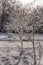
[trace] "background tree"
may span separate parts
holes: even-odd
[[[13,32],[14,34],[14,31],[17,31],[19,35],[21,44],[20,53],[18,61],[19,61],[16,65],[20,62],[22,56],[24,51],[23,50],[23,39],[22,38],[23,34],[25,33],[30,40],[31,41],[32,41],[33,48],[34,56],[33,54],[34,58],[34,65],[36,65],[36,59],[35,54],[36,56],[35,49],[35,44],[34,46],[35,42],[34,37],[35,33],[41,22],[43,17],[42,18],[39,14],[40,10],[39,12],[40,9],[36,8],[37,9],[33,8],[31,11],[31,8],[27,6],[28,7],[22,7],[22,3],[21,5],[18,1],[16,2],[17,1],[12,2],[12,0],[5,0],[2,4],[2,12],[1,25],[1,31],[7,31],[8,33]],[[10,35],[12,34],[8,35],[9,37],[13,37]],[[33,39],[30,38],[33,36]],[[28,35],[26,34],[28,31]],[[40,12],[40,14],[41,14],[41,13]],[[26,32],[24,32],[24,31],[25,31]],[[30,37],[30,35],[31,35],[31,36]]]

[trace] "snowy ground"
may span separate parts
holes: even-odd
[[[2,34],[1,32],[0,37],[0,41],[3,40],[1,41],[6,40],[6,41],[9,40],[16,41],[20,40],[19,35],[17,34],[7,33],[9,34]],[[30,34],[23,34],[22,37],[23,40],[28,40],[26,41],[30,40],[30,36],[29,38],[30,35],[32,40],[32,35]],[[34,37],[35,40],[43,40],[43,34],[35,34]]]
[[[21,45],[19,41],[16,41],[16,42],[11,42],[11,41],[0,41],[0,65],[27,65],[23,63],[23,61],[21,60],[21,62],[19,64],[16,64],[18,62],[18,58],[20,54],[20,47],[21,47]],[[29,53],[32,53],[32,43],[28,41],[28,42],[23,42],[23,50],[24,50],[24,54],[22,55],[22,59],[24,58],[25,55],[25,53],[28,53],[29,52]],[[41,60],[40,60],[40,64],[43,65],[43,44],[42,44],[43,42],[41,42]],[[28,57],[28,60],[26,58],[27,62],[30,62],[31,63],[34,60],[31,58],[32,55],[30,56],[30,55],[26,55],[26,57]],[[38,54],[38,48],[37,47],[36,54]],[[40,55],[38,55],[37,58],[39,58],[38,56]],[[30,59],[32,60],[30,61]],[[29,65],[31,65],[30,63]],[[38,45],[35,45],[38,46]],[[28,64],[27,64],[28,65]]]
[[[2,39],[6,40],[4,39],[8,39],[7,35],[0,35],[0,65],[31,65],[31,62],[33,65],[33,52],[31,51],[33,51],[32,47],[33,47],[31,42],[29,41],[23,41],[23,52],[24,53],[20,54],[21,46],[21,42],[20,41],[1,41]],[[40,41],[41,46],[41,50],[40,51],[41,51],[40,64],[41,65],[43,65],[43,43],[42,39],[43,41],[43,36],[42,35],[38,36],[40,35],[36,35],[35,38],[35,40],[39,39]],[[39,60],[39,55],[40,55],[38,50],[39,50],[39,41],[37,41],[37,45],[35,45],[36,51],[36,55],[37,63],[37,65],[39,61],[38,58]],[[12,36],[12,39],[19,40],[19,37],[15,35],[14,34],[14,39]],[[11,38],[9,39],[11,40]],[[35,41],[35,43],[36,43],[36,42]],[[20,56],[21,56],[21,57],[20,58]]]

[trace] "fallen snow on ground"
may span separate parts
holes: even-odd
[[[0,41],[3,40],[8,40],[12,41],[10,40],[15,41],[19,41],[20,39],[19,35],[18,34],[6,33],[8,34],[3,33],[5,34],[1,33],[0,36]],[[43,40],[43,34],[35,34],[34,37],[35,40]],[[23,40],[28,40],[26,41],[30,40],[30,35],[29,37],[30,34],[23,34],[22,37]],[[33,36],[31,35],[31,39],[33,39]]]
[[[0,41],[0,65],[31,65],[32,62],[33,64],[33,58],[32,60],[33,55],[32,48],[32,43],[30,41],[26,42],[28,41],[23,42],[23,53],[20,54],[21,45],[20,41],[14,41],[16,42],[12,41]],[[42,53],[41,51],[42,54],[41,55],[43,56],[43,43],[42,45],[43,42],[40,42],[42,47],[41,49]],[[39,57],[38,52],[38,48],[37,47],[36,52],[37,60]],[[40,58],[41,59],[40,64],[43,65],[43,57]],[[37,43],[36,48],[38,45]],[[31,55],[29,54],[32,53]],[[38,59],[37,61],[39,62]],[[19,63],[17,62],[19,61]],[[25,54],[26,54],[26,55],[25,56]],[[21,57],[20,58],[20,56],[21,56]],[[19,60],[19,59],[20,59],[21,60]],[[26,62],[26,63],[25,64],[25,62]]]
[[[0,34],[0,65],[30,65],[33,64],[33,46],[31,41],[29,41],[29,36],[27,35],[28,36],[24,35],[22,36],[22,39],[24,39],[24,40],[28,40],[28,41],[23,41],[23,52],[21,53],[21,42],[20,42],[20,39],[18,34],[10,34],[10,35],[9,34]],[[37,65],[39,61],[39,54],[41,57],[40,57],[40,65],[43,65],[43,35],[39,35],[38,33],[37,35],[36,34],[34,38],[35,38],[35,40],[37,40],[37,41],[35,41],[35,43],[36,45],[35,45],[35,48],[36,50],[35,50],[36,52]],[[39,52],[39,41],[41,45],[41,49],[40,52],[41,52],[41,56]],[[15,41],[15,40],[17,40]],[[32,37],[31,38],[32,38]],[[9,40],[9,41],[8,40]],[[11,41],[12,40],[12,41]],[[37,44],[36,43],[37,43]]]

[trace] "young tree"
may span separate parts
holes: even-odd
[[[16,0],[14,0],[14,2],[11,1],[13,0],[7,0],[9,1],[5,0],[2,4],[2,15],[1,22],[1,26],[2,32],[5,28],[6,31],[11,32],[15,30],[18,32],[20,38],[21,46],[20,53],[18,61],[15,65],[18,65],[19,64],[24,51],[23,50],[23,41],[22,37],[24,33],[23,32],[24,28],[25,29],[27,33],[28,30],[28,39],[29,37],[31,42],[32,41],[33,48],[33,52],[34,54],[33,53],[34,59],[34,65],[36,65],[36,57],[35,46],[35,42],[34,38],[35,32],[37,28],[40,23],[40,17],[38,12],[37,9],[34,8],[31,12],[31,10],[30,6],[28,10],[27,8],[29,7],[22,7],[21,3],[20,5],[18,1],[16,3]],[[33,36],[33,39],[31,40],[32,35],[30,38],[29,34],[30,36],[32,32]],[[9,37],[11,35],[10,33]],[[31,33],[30,31],[31,29]],[[7,1],[7,2],[6,3],[6,1]]]

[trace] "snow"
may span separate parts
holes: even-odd
[[[0,63],[1,65],[5,65],[7,62],[7,65],[8,65],[8,63],[9,61],[10,64],[9,65],[11,64],[12,65],[13,65],[18,62],[18,61],[19,60],[14,58],[18,58],[20,53],[20,48],[17,47],[19,44],[19,47],[21,46],[19,41],[17,42],[18,41],[14,42],[2,41],[0,41]],[[22,65],[23,61],[23,60],[25,53],[31,53],[32,51],[32,43],[30,42],[23,42],[24,44],[23,49],[24,47],[24,53],[21,57],[21,59],[19,65]],[[33,58],[32,60],[31,56],[27,55],[26,56],[27,60],[26,58],[27,62],[29,62],[29,65],[31,65],[31,62],[33,63]],[[40,62],[41,64],[42,65],[43,61],[42,63],[43,59],[42,57]],[[38,47],[36,53],[37,55],[38,53]],[[43,44],[41,42],[41,44],[43,48]],[[27,49],[26,50],[26,48],[27,48]],[[42,51],[43,53],[43,50]],[[32,56],[33,56],[33,55],[32,54]],[[28,57],[28,58],[27,59],[27,57]],[[37,58],[38,58],[38,57],[37,56]],[[25,60],[25,59],[24,58],[24,60]],[[31,61],[30,61],[30,60],[31,60]]]
[[[9,40],[16,41],[20,41],[19,35],[17,34],[8,33],[8,34],[1,33],[0,36],[0,40]],[[43,34],[35,34],[34,37],[35,40],[43,40]],[[22,39],[24,40],[28,40],[26,41],[30,40],[29,34],[27,37],[26,34],[24,34],[23,36],[22,34]],[[31,40],[33,37],[34,36],[31,36]]]
[[[7,40],[8,38],[7,34],[0,34],[0,38],[3,39],[4,39],[4,41],[0,41],[0,64],[2,65],[6,65],[7,62],[7,65],[13,65],[18,62],[18,56],[20,59],[20,55],[21,43],[20,41],[17,41],[17,38],[16,39],[16,41],[5,41],[5,37]],[[31,65],[32,62],[33,64],[33,58],[32,60],[31,56],[33,56],[33,52],[31,51],[33,51],[32,47],[33,48],[32,42],[30,41],[23,41],[23,51],[24,49],[22,56],[21,54],[21,58],[20,61],[18,65],[23,65],[21,64],[26,65],[26,63],[30,63],[28,64]],[[40,61],[41,59],[40,64],[43,65],[43,61],[42,63],[43,59],[43,41],[40,41],[41,47],[41,56]],[[39,46],[38,45],[39,45],[37,41],[36,49],[36,55],[38,60],[39,56],[38,54],[39,52],[38,53]],[[43,35],[41,35],[37,34],[36,36],[35,34],[36,39],[39,39],[43,38]],[[31,55],[26,55],[26,58],[25,56],[26,59],[24,59],[24,55],[28,53],[32,53],[32,55],[30,56]],[[13,36],[16,37],[18,37],[18,35],[17,34],[13,35],[11,35],[13,39]],[[23,60],[27,62],[25,63],[23,63]],[[39,62],[37,59],[37,64]],[[40,37],[41,38],[39,38],[39,37]],[[37,47],[38,46],[38,49]],[[30,60],[31,60],[31,61],[30,62]]]

